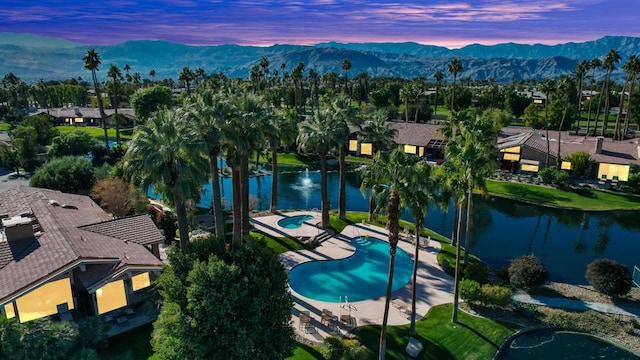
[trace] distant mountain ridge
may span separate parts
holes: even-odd
[[[433,73],[439,69],[449,78],[446,68],[452,58],[459,57],[464,68],[459,78],[484,79],[491,78],[498,82],[509,82],[513,79],[531,79],[554,78],[573,71],[580,60],[603,56],[612,49],[619,50],[623,61],[612,75],[616,79],[622,79],[625,74],[619,69],[629,55],[640,54],[640,37],[608,36],[593,41],[555,45],[536,44],[532,45],[510,43],[494,45],[472,44],[459,49],[450,49],[438,46],[418,44],[414,42],[394,43],[321,43],[314,46],[292,45],[275,45],[267,47],[230,45],[204,46],[192,46],[157,40],[134,40],[107,46],[87,46],[60,39],[44,38],[29,34],[0,33],[0,76],[12,72],[25,81],[34,82],[40,79],[67,79],[73,77],[90,77],[82,61],[87,49],[94,47],[102,58],[102,67],[98,74],[103,80],[109,64],[114,63],[122,68],[127,63],[131,68],[131,73],[138,72],[143,78],[147,78],[150,70],[155,70],[157,79],[170,77],[176,79],[183,66],[193,68],[202,67],[209,73],[222,72],[231,77],[248,77],[250,68],[264,56],[269,60],[271,69],[280,70],[280,64],[284,63],[288,72],[301,60],[307,69],[312,68],[321,74],[330,71],[341,73],[340,65],[344,59],[349,59],[353,65],[351,75],[366,71],[370,76],[394,76],[406,78],[423,77],[432,80]]]

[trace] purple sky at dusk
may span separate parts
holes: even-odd
[[[89,45],[113,44],[135,39],[164,40],[193,45],[214,45],[231,43],[244,45],[311,44],[328,41],[351,42],[397,42],[412,41],[455,48],[472,43],[493,44],[506,42],[555,44],[571,41],[578,42],[592,40],[608,35],[640,36],[640,0],[527,0],[497,1],[493,0],[429,1],[406,0],[401,2],[353,0],[344,1],[324,0],[245,0],[234,1],[214,0],[161,0],[143,1],[121,0],[87,1],[35,0],[5,0],[0,8],[0,32],[24,32],[67,39]]]

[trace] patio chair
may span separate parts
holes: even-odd
[[[333,315],[331,310],[326,309],[322,309],[321,320],[321,324],[323,324],[329,326],[332,324],[333,320]]]
[[[303,329],[306,331],[309,326],[310,326],[311,322],[310,312],[306,310],[304,311],[300,311],[299,318],[299,329]]]

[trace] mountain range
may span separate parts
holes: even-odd
[[[312,68],[321,74],[330,71],[342,72],[340,65],[345,58],[352,62],[351,75],[366,72],[371,76],[393,76],[405,78],[423,77],[432,81],[434,71],[441,70],[448,79],[447,65],[455,56],[461,60],[464,70],[458,77],[474,79],[491,79],[505,83],[513,80],[554,78],[574,71],[579,61],[598,57],[602,58],[612,49],[618,50],[622,58],[617,70],[612,73],[613,78],[620,80],[625,76],[621,66],[630,54],[640,55],[640,37],[608,36],[592,41],[578,43],[572,42],[555,45],[506,43],[494,45],[473,44],[457,49],[408,42],[400,43],[320,43],[313,46],[278,44],[266,47],[232,45],[192,46],[162,41],[134,40],[114,45],[90,46],[61,39],[42,37],[30,34],[0,33],[0,76],[12,72],[26,82],[34,82],[40,79],[57,80],[78,77],[89,78],[89,72],[85,70],[82,59],[88,48],[95,48],[100,55],[103,64],[98,75],[102,80],[106,75],[106,70],[111,63],[118,64],[121,69],[126,63],[131,67],[131,73],[137,72],[147,79],[150,70],[155,70],[157,79],[176,78],[184,65],[193,68],[202,67],[209,73],[221,72],[230,77],[248,77],[251,66],[256,64],[263,56],[269,60],[271,69],[280,70],[280,63],[286,64],[285,71],[289,71],[300,61],[304,63],[306,69]]]

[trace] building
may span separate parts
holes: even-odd
[[[46,189],[22,186],[0,193],[0,216],[2,223],[0,230],[0,311],[8,318],[18,318],[21,323],[48,316],[65,320],[76,320],[90,316],[99,316],[108,322],[112,322],[112,335],[154,320],[157,313],[148,311],[150,306],[149,297],[153,292],[152,283],[162,270],[163,264],[159,258],[159,245],[165,239],[147,214],[114,219],[88,197]]]
[[[64,107],[60,108],[38,109],[31,111],[28,115],[48,114],[53,120],[55,124],[81,126],[101,126],[101,116],[98,108],[82,107]],[[126,123],[123,127],[131,126],[135,124],[136,118],[133,109],[129,108],[119,108],[118,113],[119,117],[124,118]],[[115,109],[105,109],[106,120],[107,124],[112,124],[115,113]]]

